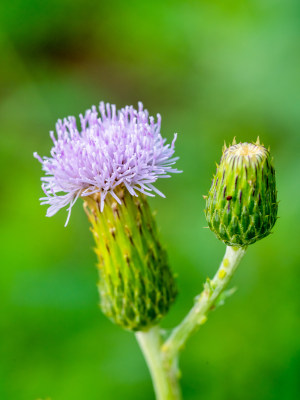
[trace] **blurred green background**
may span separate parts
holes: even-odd
[[[39,206],[41,169],[31,153],[49,154],[51,143],[48,132],[53,129],[57,118],[78,114],[103,99],[121,106],[142,101],[152,114],[162,113],[162,134],[171,139],[174,132],[179,132],[176,151],[180,158],[177,166],[185,172],[157,185],[168,197],[151,199],[173,269],[178,273],[179,298],[162,325],[169,329],[185,315],[207,276],[212,276],[224,252],[224,247],[205,226],[203,194],[207,193],[224,140],[253,141],[259,134],[264,144],[271,146],[276,168],[280,204],[278,221],[272,235],[251,247],[234,279],[238,291],[224,307],[211,314],[208,322],[188,343],[181,357],[183,394],[185,400],[296,399],[300,398],[300,252],[300,156],[300,4],[298,0],[249,0],[157,1],[12,0],[0,2],[0,146],[1,183],[0,356],[0,400],[34,400],[38,399],[69,400],[153,399],[152,387],[146,366],[132,334],[124,332],[107,320],[98,310],[97,279],[92,237],[80,201],[74,208],[68,228],[63,228],[67,212],[61,211],[51,219],[45,218],[46,207]]]

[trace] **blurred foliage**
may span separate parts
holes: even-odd
[[[159,184],[168,199],[154,198],[150,203],[158,211],[158,222],[174,269],[178,275],[180,296],[163,325],[170,328],[186,313],[207,276],[212,276],[224,252],[224,247],[205,226],[203,194],[207,192],[224,140],[252,141],[259,135],[264,143],[271,146],[276,168],[280,203],[278,220],[273,235],[250,247],[232,284],[239,289],[224,305],[209,317],[209,321],[189,342],[181,357],[183,393],[186,400],[205,398],[212,400],[299,399],[300,339],[300,301],[299,297],[300,267],[299,241],[300,105],[300,4],[298,0],[135,1],[5,0],[0,5],[0,164],[2,173],[0,205],[1,231],[1,259],[0,282],[1,304],[0,331],[0,399],[27,400],[50,397],[54,400],[111,399],[153,399],[153,394],[148,371],[132,334],[124,332],[107,321],[97,307],[95,256],[92,251],[93,243],[87,221],[79,203],[75,207],[68,228],[63,227],[66,216],[64,210],[50,220],[44,217],[46,209],[37,202],[42,193],[39,184],[40,166],[32,156],[33,151],[48,155],[51,146],[48,131],[53,129],[57,118],[77,114],[103,99],[121,106],[142,100],[152,114],[160,112],[163,118],[163,134],[170,139],[176,130],[179,134],[177,143],[178,167],[185,172]]]

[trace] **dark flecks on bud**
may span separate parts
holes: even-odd
[[[242,200],[242,194],[243,194],[242,190],[240,190],[239,196],[239,200],[240,204]]]
[[[140,213],[142,212],[141,206],[141,202],[137,199],[136,198],[135,203]]]
[[[113,226],[111,229],[110,227],[110,232],[113,238],[115,239],[116,237],[116,230]]]
[[[125,252],[124,257],[125,259],[127,264],[129,265],[130,263],[130,258],[128,254],[126,253]]]
[[[237,188],[238,176],[238,174],[235,179],[235,190]]]
[[[235,166],[236,159],[234,159],[232,164],[232,168],[231,166],[232,170],[234,170],[234,166]]]
[[[132,235],[132,233],[130,229],[126,224],[124,227],[124,229],[126,234],[131,244],[134,246]]]
[[[111,208],[112,206],[113,213],[115,218],[120,218],[119,213],[118,206],[117,202],[113,202]]]

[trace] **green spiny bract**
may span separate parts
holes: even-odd
[[[232,246],[246,246],[269,235],[276,221],[278,206],[276,199],[277,195],[275,179],[275,172],[269,152],[257,139],[257,143],[242,143],[236,144],[235,140],[229,148],[224,147],[222,156],[207,197],[205,213],[209,228],[226,244]]]
[[[91,229],[96,243],[95,251],[98,259],[99,282],[98,286],[101,300],[101,307],[104,314],[119,326],[132,331],[146,330],[159,321],[167,312],[175,299],[177,292],[173,274],[168,264],[166,252],[160,244],[154,219],[145,196],[135,197],[129,194],[127,190],[119,189],[117,196],[123,201],[120,206],[111,195],[106,197],[104,210],[100,213],[99,194],[85,199],[85,209],[92,225]]]

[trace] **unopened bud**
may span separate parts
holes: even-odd
[[[234,143],[229,147],[224,146],[223,153],[206,200],[206,206],[205,213],[209,228],[226,244],[232,246],[246,246],[269,235],[276,221],[278,208],[275,178],[275,172],[269,151],[257,139],[256,143]]]

